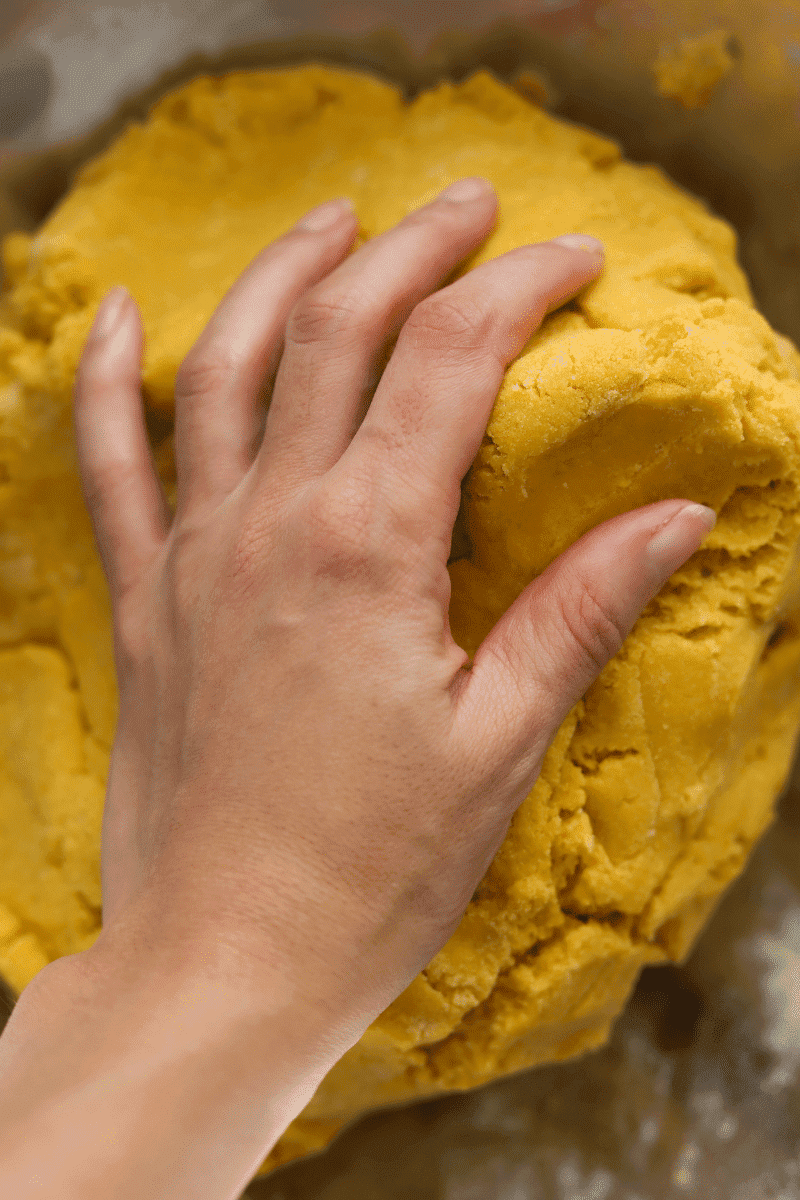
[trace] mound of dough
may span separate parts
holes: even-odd
[[[389,228],[455,178],[476,172],[491,179],[501,199],[497,228],[463,270],[518,246],[574,230],[593,233],[608,247],[606,273],[570,305],[549,317],[507,372],[478,455],[465,481],[451,565],[453,636],[470,654],[526,584],[577,537],[600,521],[637,506],[677,494],[715,507],[720,521],[702,548],[650,605],[622,649],[562,726],[533,789],[451,941],[335,1067],[261,1170],[321,1147],[347,1121],[370,1107],[472,1086],[522,1067],[567,1058],[603,1044],[643,965],[685,955],[727,883],[740,872],[787,774],[800,715],[800,601],[798,597],[800,354],[755,312],[730,228],[654,168],[628,164],[611,141],[552,118],[484,71],[455,86],[445,83],[406,104],[396,89],[362,73],[313,65],[195,80],[167,96],[82,172],[35,238],[14,233],[3,244],[7,279],[0,315],[0,417],[2,532],[0,544],[0,662],[2,769],[0,809],[0,971],[19,993],[46,961],[90,946],[100,923],[99,840],[104,789],[117,711],[109,601],[80,489],[71,426],[71,387],[81,347],[101,297],[115,283],[127,284],[141,309],[146,332],[144,383],[149,409],[169,417],[177,368],[224,293],[255,255],[313,205],[345,192],[356,203],[363,241]],[[159,470],[174,504],[175,479],[170,436],[156,448]]]

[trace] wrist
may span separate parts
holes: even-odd
[[[44,1193],[91,1200],[112,1194],[120,1200],[147,1195],[156,1200],[177,1200],[187,1195],[211,1199],[244,1187],[289,1122],[300,1112],[337,1056],[295,1005],[294,1012],[276,989],[266,999],[222,976],[219,961],[209,969],[184,960],[180,970],[165,970],[163,959],[140,957],[108,937],[88,951],[50,963],[22,994],[0,1041],[0,1079],[7,1102],[0,1102],[0,1192],[25,1200]]]
[[[248,1047],[252,1067],[262,1066],[266,1090],[275,1093],[320,1080],[352,1042],[336,1047],[332,1029],[335,1018],[324,1003],[315,1003],[300,991],[278,957],[254,961],[218,937],[182,938],[163,928],[161,932],[144,942],[118,927],[104,932],[90,950],[74,956],[73,985],[92,1009],[106,997],[115,1003],[125,1022],[146,1013],[156,1041],[188,1046],[204,1044]]]
[[[87,955],[87,965],[102,972],[112,969],[116,975],[126,974],[132,985],[144,970],[175,982],[202,979],[218,987],[220,994],[232,994],[256,1018],[287,1024],[309,1048],[319,1043],[338,1048],[332,1062],[343,1055],[410,981],[397,976],[392,940],[375,934],[381,923],[366,911],[347,912],[347,905],[335,895],[327,905],[319,897],[310,905],[300,891],[298,908],[259,914],[228,912],[205,894],[170,903],[154,891],[119,914],[111,926],[106,926]]]
[[[226,1011],[276,1030],[286,1026],[285,1045],[294,1062],[315,1051],[315,1046],[340,1044],[332,1062],[352,1046],[393,995],[380,1008],[365,1002],[355,963],[340,964],[335,954],[323,957],[312,938],[303,941],[299,922],[286,921],[286,933],[262,924],[256,931],[252,921],[223,920],[218,912],[206,911],[202,903],[170,907],[148,900],[133,906],[102,931],[92,948],[74,957],[78,973],[97,982],[107,979],[129,991],[142,990],[151,979],[158,995],[199,987],[218,1016]]]

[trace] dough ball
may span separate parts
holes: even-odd
[[[35,236],[12,234],[3,247],[8,282],[0,310],[0,503],[0,691],[3,762],[0,784],[0,971],[19,992],[47,960],[89,946],[99,931],[100,816],[117,711],[110,606],[80,489],[71,428],[71,387],[81,347],[102,295],[124,282],[140,306],[146,334],[143,380],[148,409],[170,418],[177,369],[225,292],[259,251],[314,205],[343,193],[353,198],[364,241],[389,228],[453,180],[475,172],[491,180],[501,201],[496,228],[462,271],[515,247],[575,230],[596,235],[608,249],[603,277],[546,321],[506,372],[482,445],[466,479],[453,545],[451,623],[455,639],[471,654],[524,587],[569,544],[599,522],[637,506],[678,495],[713,506],[720,515],[716,530],[648,607],[623,647],[563,724],[534,786],[450,942],[334,1068],[270,1155],[263,1170],[324,1145],[341,1125],[373,1106],[475,1086],[510,1071],[583,1053],[604,1043],[644,964],[683,957],[768,822],[787,772],[800,717],[800,605],[797,573],[800,355],[756,313],[731,228],[653,167],[630,165],[613,142],[552,117],[483,70],[458,85],[443,83],[406,104],[396,89],[360,72],[312,65],[198,78],[168,95],[77,175],[73,186]],[[175,477],[171,438],[156,447],[158,469],[174,503]]]

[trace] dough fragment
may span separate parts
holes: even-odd
[[[465,481],[451,564],[453,634],[470,655],[525,585],[570,543],[601,520],[658,499],[681,495],[716,508],[720,519],[712,535],[647,608],[623,648],[561,726],[537,781],[451,941],[335,1067],[266,1161],[264,1170],[325,1145],[341,1125],[370,1107],[472,1086],[522,1067],[566,1058],[602,1044],[644,964],[685,956],[720,895],[767,824],[787,772],[800,717],[800,598],[798,594],[800,354],[756,313],[731,228],[654,168],[627,164],[612,141],[554,119],[482,70],[457,86],[445,82],[406,105],[395,88],[359,72],[314,66],[198,78],[167,96],[81,174],[36,236],[13,234],[2,246],[8,282],[0,310],[0,739],[0,971],[18,993],[48,960],[88,947],[100,930],[99,837],[104,790],[117,712],[110,605],[80,487],[71,427],[71,387],[81,347],[101,297],[117,282],[132,290],[145,325],[144,387],[149,410],[170,416],[177,368],[225,292],[256,254],[311,207],[343,192],[354,200],[364,240],[384,231],[455,179],[475,172],[492,180],[500,199],[498,226],[462,271],[515,247],[573,230],[595,234],[608,249],[605,275],[543,324],[507,372],[479,453]],[[175,477],[171,435],[155,448],[158,470],[174,505]]]
[[[687,109],[703,108],[708,104],[716,88],[735,66],[735,60],[730,51],[731,35],[728,30],[713,30],[698,37],[681,39],[677,44],[662,46],[652,68],[657,90],[662,96],[676,100]]]

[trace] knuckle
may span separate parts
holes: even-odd
[[[443,350],[467,352],[485,349],[495,331],[496,321],[493,315],[474,299],[467,297],[458,297],[443,290],[423,300],[414,309],[406,324],[406,328],[416,343],[439,351]]]
[[[598,672],[618,653],[627,634],[622,622],[609,603],[599,597],[592,586],[583,580],[578,583],[576,591],[561,596],[560,614],[571,640],[585,657],[588,665]]]
[[[310,289],[293,308],[288,321],[288,334],[291,340],[300,345],[313,344],[332,340],[363,326],[369,319],[369,302],[354,290],[334,289],[327,287]]]
[[[175,386],[176,395],[183,397],[197,397],[220,392],[228,386],[236,370],[236,364],[225,349],[219,347],[211,354],[194,356],[190,355],[183,361],[177,372]]]
[[[354,480],[344,487],[317,489],[304,506],[301,540],[312,561],[315,572],[332,578],[345,579],[370,573],[379,566],[387,563],[387,539],[380,535],[371,488]]]
[[[348,547],[361,545],[369,535],[371,520],[371,505],[364,490],[352,486],[346,490],[328,491],[318,491],[309,502],[305,512],[307,533],[310,540],[324,551],[342,544]]]

